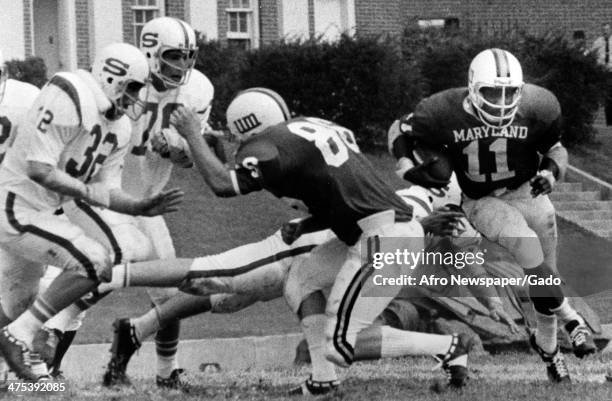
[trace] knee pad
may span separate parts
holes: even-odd
[[[532,234],[528,236],[505,236],[499,238],[499,244],[508,249],[519,265],[524,269],[529,269],[541,265],[544,260],[541,244],[539,239],[532,231]]]
[[[121,255],[120,263],[125,262],[135,262],[156,259],[154,249],[150,239],[140,230],[134,224],[122,224],[113,227],[113,234],[114,234],[120,249]]]
[[[71,263],[72,266],[65,266],[69,269],[73,269],[79,271],[84,275],[93,279],[103,279],[111,277],[111,270],[113,265],[110,254],[106,247],[94,240],[84,235],[81,235],[72,241],[75,247],[85,256],[86,260],[81,260],[74,258]]]

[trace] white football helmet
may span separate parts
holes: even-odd
[[[231,102],[228,107],[226,112],[227,124],[231,133],[239,139],[243,140],[272,126],[290,119],[290,112],[285,102],[279,94],[274,91],[269,89],[256,87],[241,91]]]
[[[144,102],[137,96],[140,89],[145,86],[149,78],[149,67],[145,58],[138,48],[126,43],[115,43],[106,46],[97,54],[92,66],[91,73],[99,83],[103,91],[113,105],[116,111],[120,116],[124,113],[134,120],[139,117],[133,110],[144,110]]]
[[[143,27],[140,37],[140,49],[146,57],[152,73],[164,83],[167,87],[172,88],[182,85],[186,82],[195,64],[198,49],[195,32],[189,24],[179,19],[167,17],[160,17],[147,22]],[[178,60],[171,60],[164,57],[170,50],[179,50],[182,57]]]
[[[3,55],[3,54],[0,50],[0,103],[2,100],[5,92],[6,82],[8,78],[7,73],[7,71],[5,67],[5,61]]]
[[[503,128],[509,126],[512,122],[518,109],[523,83],[523,75],[520,63],[509,51],[493,48],[482,51],[470,63],[468,82],[469,99],[478,117],[485,125],[496,128]],[[482,92],[484,88],[499,89],[499,102],[494,102],[484,97]]]
[[[396,191],[396,194],[400,196],[404,201],[404,202],[413,207],[413,216],[417,219],[421,219],[429,215],[433,210],[433,196],[429,193],[427,189],[418,185],[413,185],[410,187]]]

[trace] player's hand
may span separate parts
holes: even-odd
[[[494,320],[506,324],[509,328],[511,333],[515,334],[519,333],[519,328],[518,326],[505,310],[502,302],[498,301],[493,301],[488,305],[489,309],[490,317]]]
[[[288,245],[292,244],[302,235],[303,229],[303,219],[298,220],[293,220],[289,222],[284,223],[281,228],[281,233],[283,241]]]
[[[195,136],[200,135],[202,128],[200,118],[194,109],[188,109],[183,106],[179,106],[170,116],[170,124],[175,127],[179,134],[186,139]]]
[[[459,228],[460,220],[464,215],[463,213],[455,211],[451,211],[445,208],[433,212],[429,215],[421,219],[420,222],[423,227],[425,232],[440,236],[451,236],[455,230]]]
[[[555,180],[553,175],[548,171],[543,171],[530,180],[531,190],[531,194],[534,198],[540,195],[546,195],[552,192]]]
[[[177,188],[174,188],[166,191],[163,191],[152,197],[141,200],[137,206],[136,215],[151,216],[155,216],[178,211],[178,205],[182,202],[184,195],[183,191]]]

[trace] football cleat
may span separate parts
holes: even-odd
[[[590,331],[583,319],[581,318],[568,322],[564,327],[571,341],[574,355],[579,358],[583,358],[588,355],[593,354],[598,350],[594,342]]]
[[[130,385],[131,383],[126,373],[127,366],[130,359],[134,352],[139,349],[141,345],[136,336],[134,327],[129,318],[118,319],[113,323],[114,331],[114,336],[112,345],[110,350],[111,354],[111,359],[108,364],[103,377],[103,385],[107,386],[122,385]]]
[[[570,382],[571,380],[568,368],[565,359],[558,345],[554,352],[550,353],[545,352],[536,342],[535,332],[530,335],[530,345],[540,356],[547,368],[547,374],[549,381],[556,383],[566,382]]]
[[[310,395],[315,396],[327,394],[334,391],[338,389],[340,385],[340,380],[326,381],[313,381],[311,376],[298,386],[291,389],[288,393],[288,395]]]
[[[169,377],[165,378],[158,375],[156,377],[156,383],[157,387],[164,389],[180,390],[181,391],[187,393],[189,392],[192,386],[186,379],[184,373],[184,369],[174,369],[171,373]]]
[[[0,333],[0,350],[10,368],[20,379],[32,381],[38,381],[38,376],[31,370],[30,357],[31,351],[25,343],[12,336],[5,326]]]
[[[440,361],[442,369],[444,370],[447,376],[449,387],[460,388],[465,386],[469,377],[467,366],[468,355],[475,342],[475,338],[467,334],[463,333],[461,334],[453,334],[450,347],[446,354],[439,354],[435,357]]]
[[[8,377],[9,371],[8,366],[2,356],[0,356],[0,393],[7,392],[9,383],[8,382]]]

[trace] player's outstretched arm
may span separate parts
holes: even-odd
[[[119,213],[127,214],[137,216],[155,216],[174,212],[178,210],[178,206],[182,201],[184,194],[180,189],[176,188],[160,192],[153,196],[141,199],[134,198],[127,194],[119,188],[110,189],[110,196],[109,209],[113,210]]]
[[[131,197],[118,188],[110,188],[103,182],[97,182],[86,184],[51,165],[34,161],[28,161],[28,177],[45,188],[64,195],[83,200],[92,205],[105,207],[123,214],[153,216],[176,211],[178,205],[182,200],[183,192],[177,189],[162,192],[149,198],[137,199]]]
[[[225,166],[215,155],[206,142],[201,134],[201,122],[199,117],[195,111],[184,107],[180,107],[172,113],[170,120],[170,124],[174,126],[179,134],[185,139],[189,145],[194,163],[195,163],[201,175],[212,190],[219,196],[228,197],[237,195],[233,185],[229,170]]]

